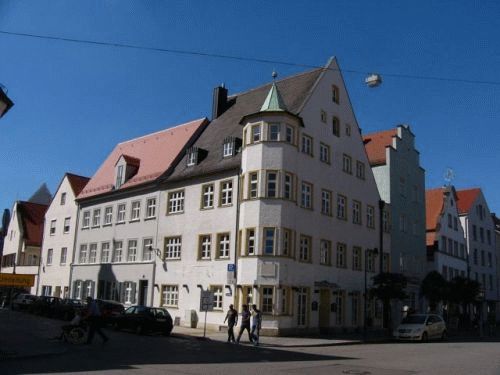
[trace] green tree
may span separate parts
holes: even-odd
[[[407,298],[407,294],[405,290],[407,286],[407,278],[402,274],[384,272],[377,275],[373,278],[374,282],[374,286],[371,290],[372,295],[381,300],[383,304],[383,328],[391,328],[391,300],[403,300]]]
[[[438,303],[441,301],[447,301],[450,297],[450,285],[439,272],[435,271],[430,271],[425,277],[422,281],[420,288],[420,295],[428,300],[431,310],[435,311]]]

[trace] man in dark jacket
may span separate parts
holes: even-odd
[[[250,327],[250,323],[251,315],[249,309],[247,304],[243,305],[243,310],[241,314],[241,322],[240,329],[238,337],[235,343],[239,343],[242,335],[245,329],[248,331],[249,340],[251,343],[253,342]]]

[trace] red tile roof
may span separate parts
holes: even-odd
[[[44,216],[49,206],[30,202],[19,201],[17,204],[17,212],[19,216],[24,233],[23,237],[27,246],[41,246],[43,237]]]
[[[69,182],[75,196],[75,197],[79,195],[90,179],[91,178],[68,173],[66,173]]]
[[[386,148],[393,145],[393,138],[397,136],[397,129],[392,129],[386,131],[365,135],[363,138],[365,144],[365,148],[368,156],[369,161],[371,166],[380,165],[386,164]]]
[[[114,189],[115,171],[115,166],[118,160],[122,156],[130,157],[140,161],[140,165],[138,171],[133,177],[119,188],[122,189],[146,183],[155,180],[169,169],[186,145],[198,131],[206,124],[207,120],[203,118],[161,131],[118,144],[91,179],[77,198],[85,198],[109,192]]]
[[[473,188],[471,189],[465,189],[457,191],[458,200],[457,205],[458,210],[459,214],[465,214],[469,212],[474,202],[475,202],[481,191],[481,188]]]
[[[436,230],[438,219],[442,212],[444,204],[444,199],[446,190],[443,188],[435,188],[437,189],[426,190],[426,230],[427,232],[426,237],[426,241],[428,246],[433,245],[436,239]]]

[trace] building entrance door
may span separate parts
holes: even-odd
[[[138,303],[141,305],[146,305],[147,301],[148,281],[149,280],[140,280],[139,283],[139,290]]]
[[[330,324],[330,304],[331,306],[330,297],[330,289],[320,289],[319,312],[319,327],[320,331],[327,331]]]

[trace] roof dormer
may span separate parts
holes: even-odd
[[[115,189],[119,188],[128,181],[135,175],[136,175],[139,169],[140,163],[140,159],[123,154],[122,154],[118,160],[115,165]]]

